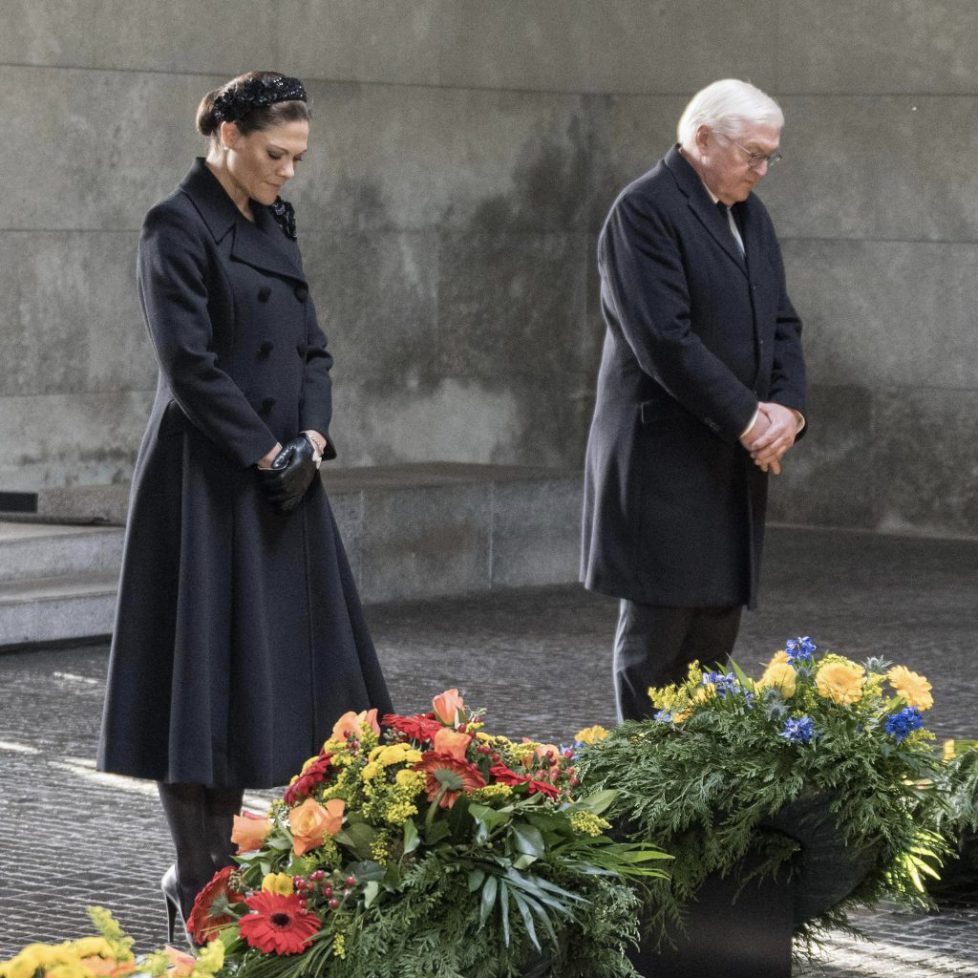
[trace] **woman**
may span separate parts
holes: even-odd
[[[298,250],[292,208],[277,196],[306,152],[310,118],[301,81],[275,73],[252,71],[203,97],[196,128],[211,141],[206,159],[198,159],[178,189],[148,212],[138,248],[139,294],[159,365],[158,391],[134,470],[127,535],[99,753],[99,769],[155,780],[178,857],[163,881],[171,932],[178,909],[185,921],[198,890],[231,859],[230,827],[245,788],[281,785],[320,747],[340,713],[374,707],[386,713],[392,708],[318,470],[319,460],[336,456],[329,438],[331,357],[317,321]]]

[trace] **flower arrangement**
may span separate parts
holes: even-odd
[[[99,934],[57,944],[30,944],[10,960],[0,963],[0,978],[120,978],[136,974],[159,978],[214,978],[224,963],[223,945],[217,940],[194,956],[169,947],[137,959],[132,952],[133,939],[125,934],[110,912],[102,907],[90,907],[88,913]]]
[[[624,950],[636,935],[637,900],[628,879],[663,875],[652,862],[665,856],[650,846],[612,840],[603,813],[613,800],[614,792],[583,793],[576,765],[577,745],[566,748],[526,741],[519,743],[484,731],[481,712],[469,710],[454,688],[434,698],[431,712],[411,716],[385,715],[383,734],[375,711],[341,717],[330,736],[265,815],[245,813],[236,817],[232,839],[238,845],[237,867],[221,871],[199,895],[189,923],[196,941],[218,937],[226,950],[224,974],[232,978],[374,978],[424,976],[483,978],[529,975],[635,975]]]
[[[795,931],[800,949],[808,952],[829,926],[847,926],[846,908],[855,903],[872,904],[884,896],[919,905],[928,903],[922,878],[935,876],[947,847],[937,830],[941,803],[934,783],[941,763],[921,716],[933,703],[929,682],[910,670],[875,657],[861,664],[834,653],[819,654],[808,636],[792,640],[773,656],[759,679],[751,679],[734,663],[728,671],[691,665],[686,682],[648,691],[656,711],[653,719],[626,723],[582,754],[580,775],[595,787],[615,785],[619,792],[608,816],[624,818],[638,837],[656,842],[676,857],[669,880],[651,881],[650,932],[656,943],[681,931],[682,909],[710,874],[742,873],[757,877],[802,865],[807,843],[819,853],[801,872]]]

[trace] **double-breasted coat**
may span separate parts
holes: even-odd
[[[251,787],[283,785],[318,748],[342,712],[376,707],[385,713],[392,708],[326,494],[317,478],[294,513],[281,516],[263,497],[253,465],[275,445],[311,428],[328,437],[331,416],[330,357],[319,325],[296,243],[284,234],[270,209],[253,202],[254,224],[243,217],[202,159],[198,160],[176,192],[148,212],[137,252],[139,295],[159,366],[157,393],[135,466],[98,761],[99,769],[163,781]]]
[[[739,440],[761,400],[805,411],[805,372],[799,319],[787,295],[781,253],[769,215],[755,193],[732,207],[746,249],[744,254],[695,170],[674,147],[654,168],[625,188],[612,206],[599,238],[598,253],[605,338],[586,456],[582,576],[587,588],[644,604],[683,607],[737,606],[755,604],[763,539],[768,476],[755,466]]]

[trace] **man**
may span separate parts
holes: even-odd
[[[774,101],[750,84],[725,79],[709,86],[692,98],[678,124],[679,143],[654,168],[622,190],[607,218],[598,245],[602,308],[607,327],[586,461],[582,575],[586,587],[622,599],[613,658],[619,719],[640,718],[653,712],[646,689],[684,678],[689,661],[717,662],[731,654],[743,606],[754,607],[763,538],[768,472],[779,474],[782,460],[804,428],[805,369],[800,340],[801,324],[786,293],[781,252],[767,211],[752,191],[777,160],[784,115]]]

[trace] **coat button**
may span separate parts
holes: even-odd
[[[262,342],[258,350],[258,356],[263,359],[267,358],[274,348],[274,344],[270,341],[267,340]]]
[[[271,288],[267,285],[259,288],[257,296],[259,302],[267,302],[271,295]]]
[[[301,302],[305,302],[308,296],[308,290],[306,286],[302,285],[297,285],[294,290],[296,298]]]
[[[259,413],[266,414],[270,413],[276,402],[275,398],[268,397],[262,400]]]
[[[307,349],[305,345],[300,343],[296,347],[296,351],[300,359],[305,359]]]

